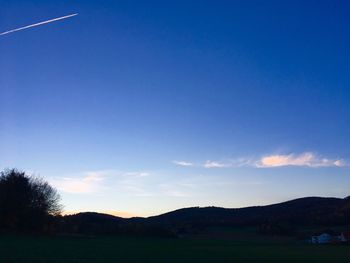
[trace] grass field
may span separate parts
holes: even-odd
[[[38,237],[0,236],[0,262],[8,263],[13,262],[91,262],[257,262],[261,263],[266,262],[288,262],[309,263],[350,262],[350,246],[320,246],[290,243],[277,243],[265,242],[221,240],[189,239],[132,238],[124,238],[120,237],[104,238]]]

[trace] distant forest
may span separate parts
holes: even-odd
[[[29,176],[25,172],[14,169],[8,169],[0,173],[0,232],[5,233],[30,233],[72,235],[117,235],[177,237],[199,232],[208,227],[255,227],[257,232],[264,235],[296,235],[299,227],[315,226],[326,227],[344,226],[350,223],[350,197],[342,199],[338,198],[307,197],[271,205],[232,209],[213,207],[201,207],[184,208],[160,215],[146,218],[137,217],[127,219],[110,215],[91,212],[61,216],[63,206],[60,197],[56,189],[51,186],[43,179],[33,176]]]

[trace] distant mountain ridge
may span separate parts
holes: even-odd
[[[337,213],[337,220],[342,215],[346,216],[350,209],[346,209],[346,204],[350,204],[350,200],[348,199],[320,197],[305,197],[275,204],[262,206],[255,206],[242,208],[198,207],[186,208],[180,209],[156,216],[147,218],[146,220],[156,223],[175,224],[173,223],[184,222],[190,223],[194,222],[213,223],[227,224],[252,225],[266,221],[273,221],[277,220],[284,221],[290,221],[296,223],[314,223],[317,221],[326,221],[331,215],[336,216],[333,214]]]
[[[130,218],[122,218],[111,215],[91,212],[80,213],[63,217],[61,227],[69,232],[98,233],[106,234],[115,233],[128,233],[132,232],[144,234],[149,232],[153,233],[176,232],[183,228],[190,229],[212,226],[253,226],[271,229],[282,226],[299,226],[303,225],[316,226],[327,226],[348,225],[350,222],[350,198],[310,197],[306,197],[270,205],[239,208],[203,207],[196,207],[184,208],[165,213],[160,215],[144,218],[140,217]]]

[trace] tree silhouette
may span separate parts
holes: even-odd
[[[62,207],[60,204],[60,197],[56,190],[41,178],[26,175],[24,172],[14,169],[9,169],[0,173],[0,228],[9,231],[42,231],[46,227],[47,227],[52,217],[60,214]]]

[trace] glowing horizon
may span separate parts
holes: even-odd
[[[307,2],[300,0],[275,3],[258,1],[201,1],[200,7],[195,1],[178,2],[114,1],[73,1],[58,4],[51,1],[34,2],[13,0],[1,4],[1,32],[0,43],[1,56],[0,91],[0,168],[13,167],[44,178],[59,191],[66,211],[110,211],[127,215],[145,216],[154,215],[184,207],[217,206],[230,208],[269,204],[307,196],[329,196],[342,198],[349,195],[350,183],[350,83],[348,64],[350,57],[350,17],[344,11],[350,9],[350,1],[334,4]],[[16,35],[11,33],[43,25],[48,27]],[[57,22],[59,30],[53,30],[47,24]]]

